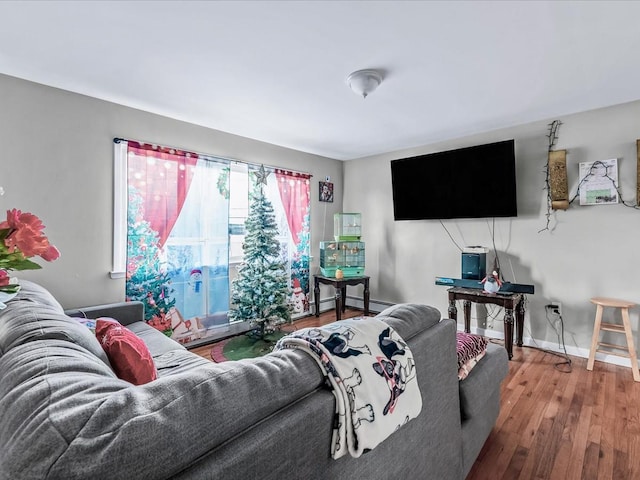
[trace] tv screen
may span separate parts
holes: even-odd
[[[515,144],[514,139],[500,142],[441,152],[391,161],[394,220],[510,217],[517,216],[515,156]]]

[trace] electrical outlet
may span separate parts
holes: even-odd
[[[550,313],[560,315],[562,315],[562,307],[561,303],[556,301],[553,301],[546,305],[545,306],[546,310]]]

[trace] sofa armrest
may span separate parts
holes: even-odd
[[[99,317],[110,317],[116,319],[123,325],[127,325],[139,321],[144,321],[144,303],[137,301],[121,302],[71,309],[65,311],[65,314],[72,317],[95,319]]]

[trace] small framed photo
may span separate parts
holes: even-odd
[[[319,184],[319,201],[324,202],[333,202],[333,183],[320,181]]]

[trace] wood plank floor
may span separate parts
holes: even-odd
[[[586,359],[573,357],[570,373],[566,365],[555,367],[563,358],[534,349],[514,347],[514,355],[509,365],[509,373],[502,385],[500,415],[494,428],[467,478],[471,480],[559,479],[566,480],[640,480],[640,383],[634,382],[629,368],[596,362],[593,372],[586,371]],[[295,322],[295,329],[325,324],[335,320],[334,312],[325,312],[319,318],[309,317]],[[196,348],[192,351],[210,360],[211,345]],[[363,315],[360,310],[348,309],[343,318]]]
[[[623,480],[640,479],[640,383],[633,381],[630,368],[596,362],[592,373],[586,370],[587,359],[572,357],[571,373],[562,372],[568,366],[554,367],[564,359],[535,349],[514,347],[514,356],[510,363],[509,375],[502,384],[501,411],[495,427],[466,480],[504,479]]]

